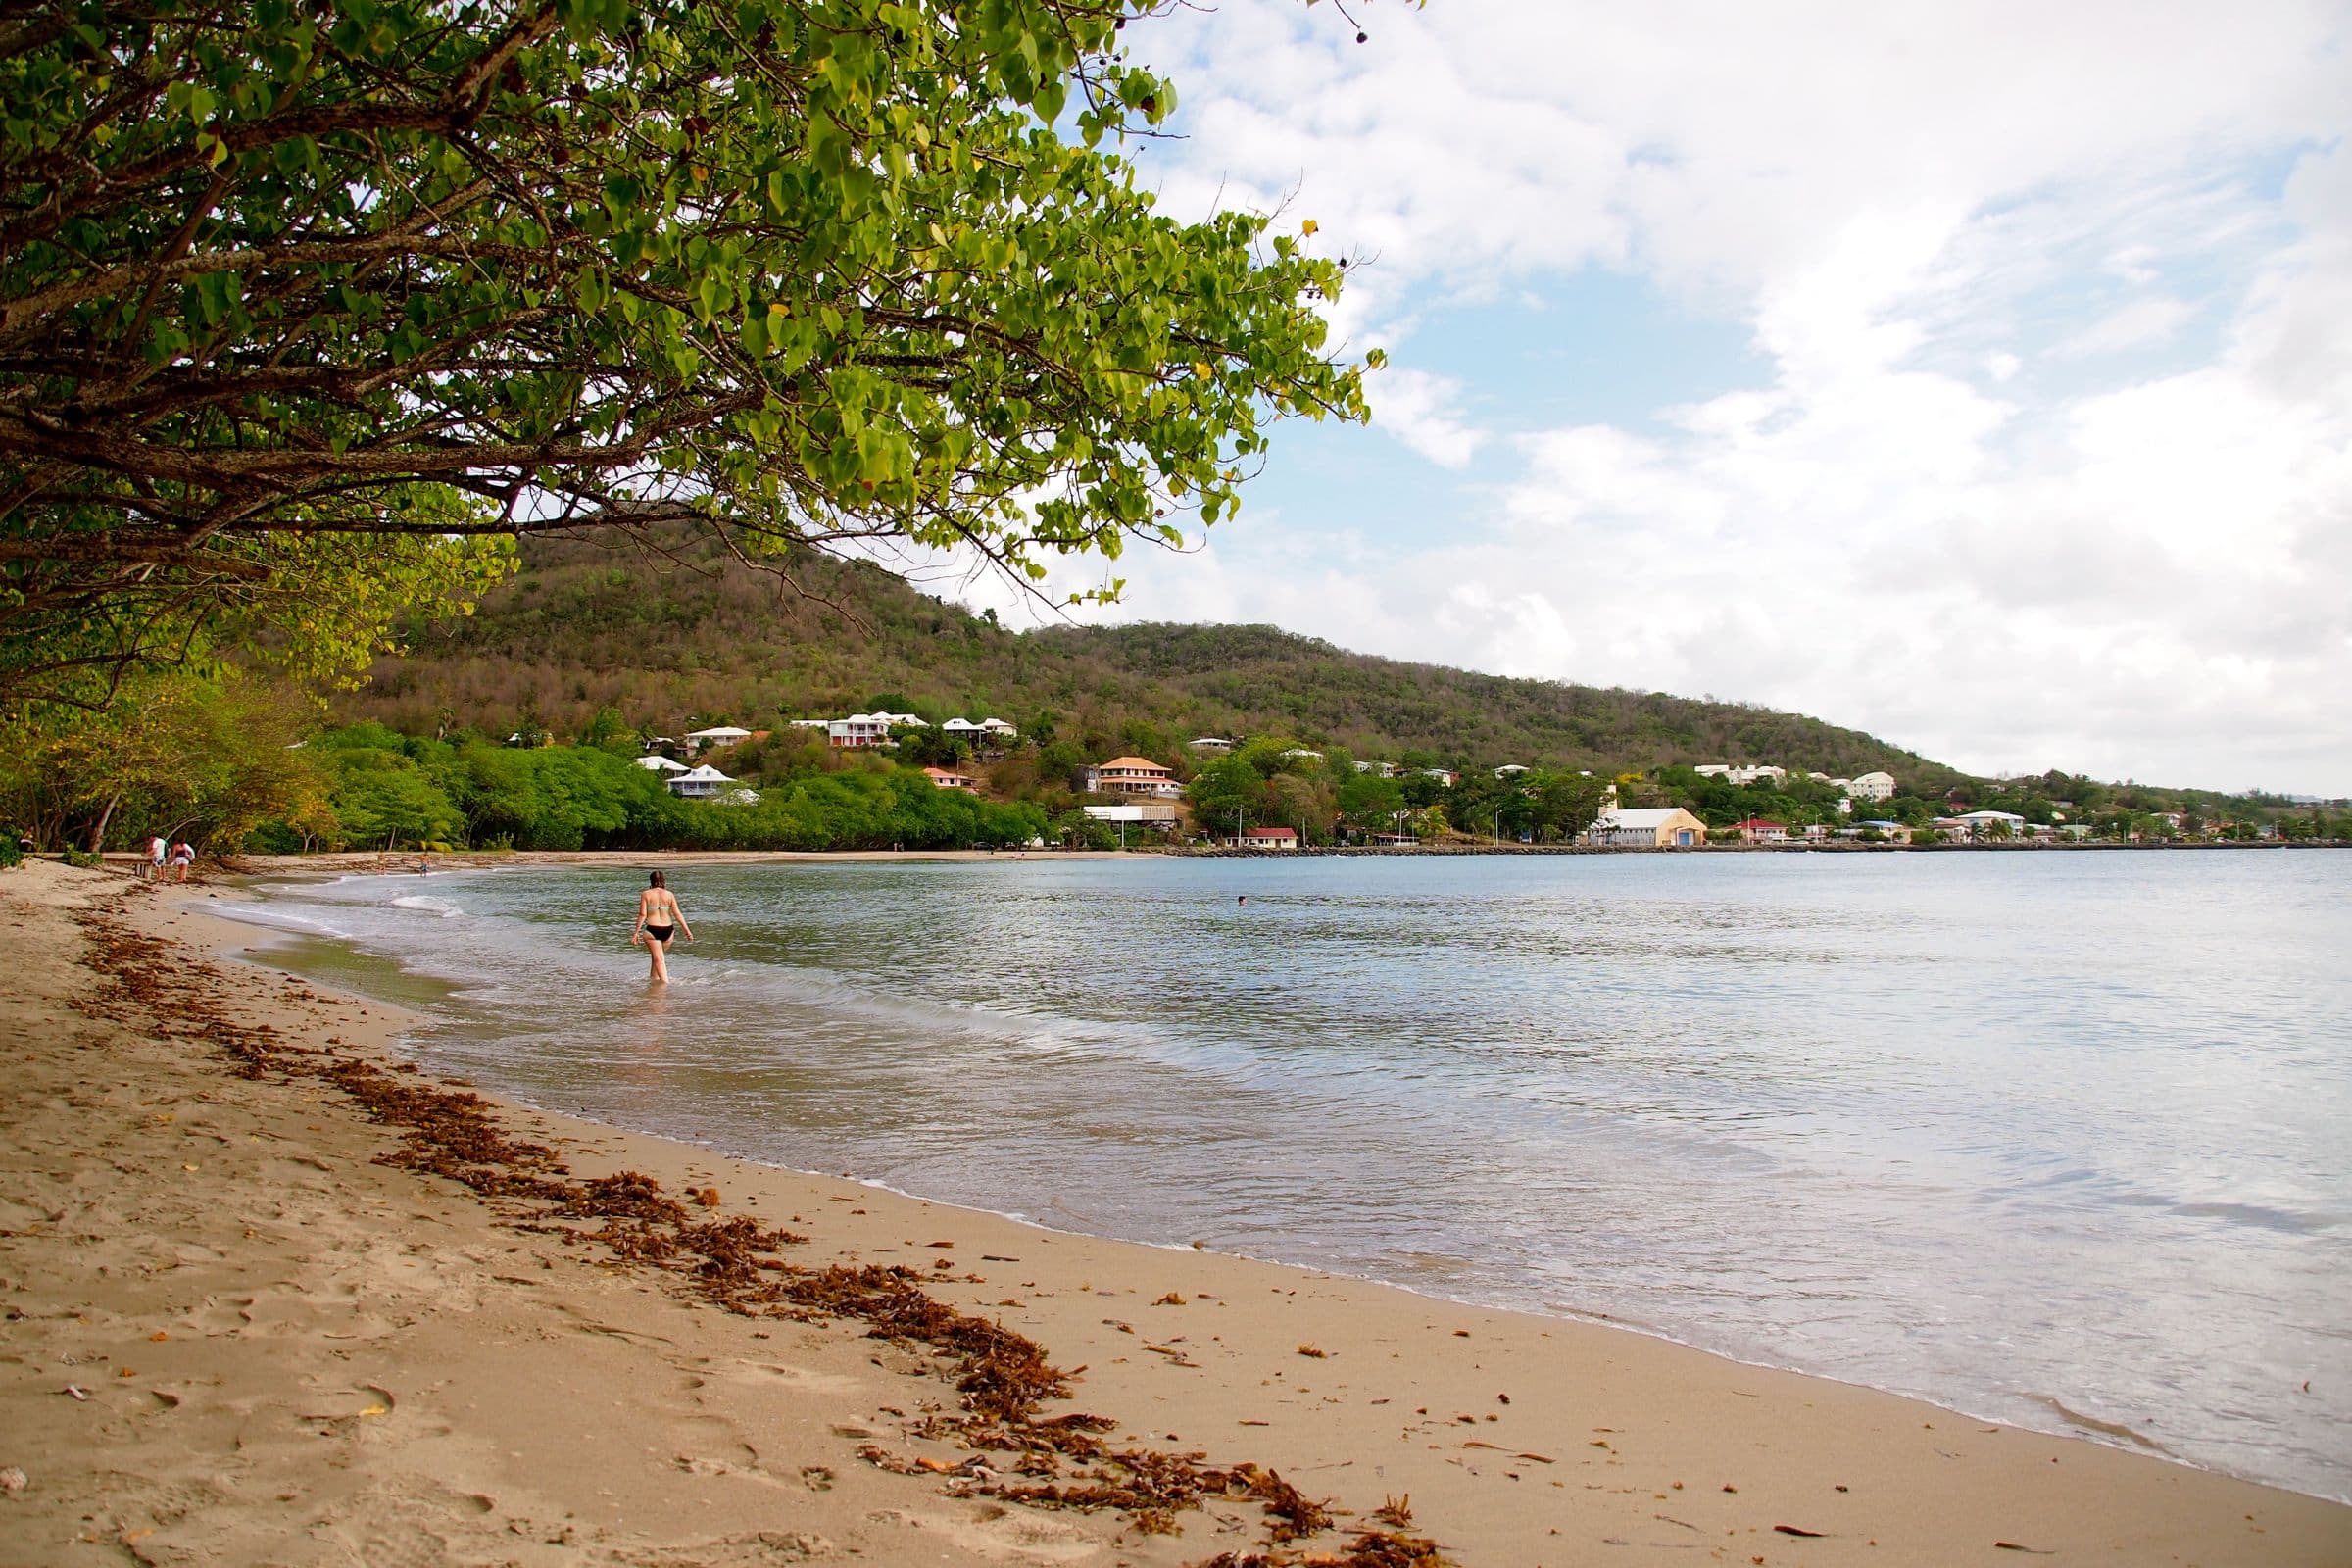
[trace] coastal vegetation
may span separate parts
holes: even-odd
[[[1161,215],[1120,149],[1173,112],[1175,86],[1124,59],[1114,0],[1032,0],[973,7],[933,0],[507,0],[453,9],[430,1],[195,3],[157,7],[26,6],[0,36],[0,702],[106,706],[136,671],[242,660],[331,682],[389,646],[403,613],[467,604],[512,565],[515,539],[552,531],[663,548],[681,535],[787,574],[790,548],[954,548],[1028,583],[1054,558],[1177,539],[1229,514],[1275,419],[1364,416],[1359,367],[1325,352],[1326,315],[1346,267],[1264,216],[1226,212],[1190,223]]]
[[[318,806],[308,817],[269,822],[248,841],[262,851],[430,845],[527,850],[656,849],[820,851],[900,847],[921,849],[1024,842],[1046,830],[1046,815],[1033,805],[987,801],[967,792],[939,790],[920,772],[882,760],[833,771],[794,772],[753,801],[716,803],[679,799],[624,752],[593,746],[505,747],[471,735],[449,741],[401,736],[378,725],[365,724],[323,731],[304,748]]]

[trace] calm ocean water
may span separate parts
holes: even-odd
[[[291,948],[294,960],[426,1008],[417,1058],[549,1107],[1088,1232],[1314,1264],[1484,1303],[1612,1317],[1739,1357],[1915,1394],[1984,1416],[2067,1431],[2054,1406],[2132,1429],[2177,1457],[2343,1499],[2352,1486],[2352,854],[2052,853],[859,863],[679,868],[671,881],[701,941],[673,956],[674,985],[651,995],[627,937],[642,874],[618,869],[493,871],[274,888],[255,917],[335,940]]]

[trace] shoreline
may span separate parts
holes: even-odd
[[[1470,843],[1409,846],[1311,846],[1290,851],[1261,851],[1214,845],[1178,845],[1123,850],[1024,849],[985,850],[698,851],[662,849],[432,851],[434,871],[534,866],[662,868],[709,865],[1119,861],[1152,858],[1204,858],[1280,863],[1294,859],[1374,858],[1450,858],[1484,856],[1606,858],[1716,856],[2084,853],[2246,852],[2352,850],[2352,840],[2276,840],[2264,841],[2002,843],[1872,845],[1834,841],[1659,847]],[[353,874],[414,875],[417,850],[394,852],[331,851],[300,855],[230,854],[207,863],[212,869],[237,877]],[[109,868],[131,868],[139,858],[134,851],[108,851],[103,858]],[[59,863],[56,855],[27,856],[28,862]]]
[[[1976,1561],[2000,1545],[2058,1554],[2322,1563],[2352,1554],[2352,1508],[2094,1444],[1991,1425],[1894,1395],[1732,1361],[1623,1325],[1467,1306],[1321,1271],[1089,1237],[768,1165],[492,1100],[498,1117],[582,1170],[641,1169],[671,1193],[718,1188],[721,1215],[785,1219],[808,1237],[780,1258],[916,1269],[940,1303],[1034,1341],[1055,1366],[1088,1366],[1076,1397],[1116,1422],[1112,1447],[1149,1444],[1218,1467],[1257,1462],[1355,1515],[1282,1551],[1338,1551],[1386,1498],[1411,1494],[1410,1527],[1463,1565],[1610,1560]],[[329,1095],[282,1107],[289,1086],[236,1078],[209,1046],[133,1019],[79,1020],[67,999],[87,982],[69,922],[75,904],[113,897],[131,928],[205,952],[254,943],[250,930],[202,919],[203,885],[140,895],[122,879],[47,867],[0,876],[0,891],[39,957],[11,987],[27,1059],[8,1066],[6,1265],[14,1302],[42,1310],[6,1328],[16,1357],[0,1386],[33,1487],[0,1506],[21,1510],[86,1466],[81,1493],[44,1515],[61,1528],[89,1509],[104,1474],[138,1469],[139,1424],[187,1426],[226,1396],[184,1392],[158,1416],[132,1410],[96,1446],[73,1424],[88,1402],[59,1398],[59,1294],[92,1286],[54,1220],[22,1224],[27,1188],[74,1189],[78,1161],[103,1153],[114,1191],[84,1197],[127,1210],[172,1200],[228,1220],[270,1196],[129,1149],[85,1150],[53,1102],[72,1099],[78,1030],[106,1028],[124,1094],[176,1105],[190,1087],[243,1115],[284,1114],[247,1136],[305,1146],[304,1182],[358,1183],[412,1218],[351,1207],[322,1256],[229,1232],[194,1240],[210,1257],[159,1270],[260,1268],[327,1295],[338,1256],[411,1257],[422,1235],[443,1294],[411,1305],[430,1348],[381,1346],[386,1414],[424,1407],[445,1433],[377,1444],[400,1423],[360,1411],[288,1459],[299,1496],[330,1455],[368,1486],[497,1471],[489,1508],[416,1484],[399,1499],[447,1540],[499,1539],[530,1562],[522,1537],[564,1514],[594,1523],[593,1561],[643,1561],[634,1532],[712,1525],[823,1537],[751,1560],[928,1560],[1180,1564],[1275,1550],[1255,1503],[1222,1494],[1168,1514],[1184,1535],[1137,1534],[1135,1513],[1079,1513],[947,1492],[969,1487],[974,1450],[937,1437],[959,1401],[953,1386],[906,1379],[938,1359],[865,1338],[858,1325],[782,1323],[678,1302],[662,1278],[589,1262],[584,1244],[514,1226],[446,1178],[376,1166],[383,1130]],[[576,1385],[565,1358],[589,1344],[604,1370],[649,1392],[599,1435],[606,1470],[527,1446],[528,1467],[502,1460],[491,1417],[414,1387],[420,1369],[459,1365],[464,1380],[514,1380],[466,1328],[493,1297],[516,1343],[564,1349],[535,1370]],[[382,1004],[332,996],[270,968],[266,951],[224,1002],[309,1048],[382,1061],[399,1019]],[[153,1560],[235,1561],[236,1498],[224,1495],[160,1523],[168,1508],[125,1505],[118,1535],[186,1550]],[[660,1455],[645,1436],[775,1419],[778,1392],[828,1411],[782,1443]],[[680,1344],[696,1366],[768,1364],[763,1330],[794,1342],[791,1373],[674,1389]],[[600,1490],[693,1494],[665,1524],[595,1517]],[[189,1332],[220,1390],[253,1352],[251,1323]],[[177,1318],[114,1349],[126,1365],[182,1355]],[[190,1136],[173,1110],[154,1110],[114,1133],[135,1145]],[[142,1248],[189,1249],[170,1225],[98,1267],[130,1273]],[[662,1321],[580,1330],[619,1298]],[[859,1459],[852,1426],[910,1474]],[[300,1344],[327,1370],[341,1351],[319,1331]],[[120,1397],[143,1387],[136,1375],[89,1394]]]

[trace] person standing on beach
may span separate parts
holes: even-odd
[[[185,884],[196,854],[192,844],[182,840],[171,852],[171,863],[174,870],[176,883]]]
[[[159,834],[150,836],[142,868],[142,877],[161,883],[163,878],[168,855],[168,847],[165,839]]]
[[[673,895],[666,889],[664,872],[656,870],[650,873],[649,887],[641,893],[636,926],[632,936],[632,945],[642,944],[649,949],[651,956],[651,980],[656,983],[667,983],[665,952],[673,937],[682,935],[689,943],[694,937]]]

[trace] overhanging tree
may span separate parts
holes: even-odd
[[[46,4],[0,19],[0,698],[102,702],[123,669],[236,645],[269,647],[317,674],[362,664],[403,605],[478,590],[521,532],[710,528],[750,555],[875,540],[970,549],[1033,580],[1054,555],[1168,539],[1226,514],[1274,416],[1363,416],[1357,369],[1326,353],[1322,308],[1344,271],[1251,214],[1177,223],[1135,187],[1117,139],[1165,120],[1174,89],[1117,56],[1131,0],[359,0]]]

